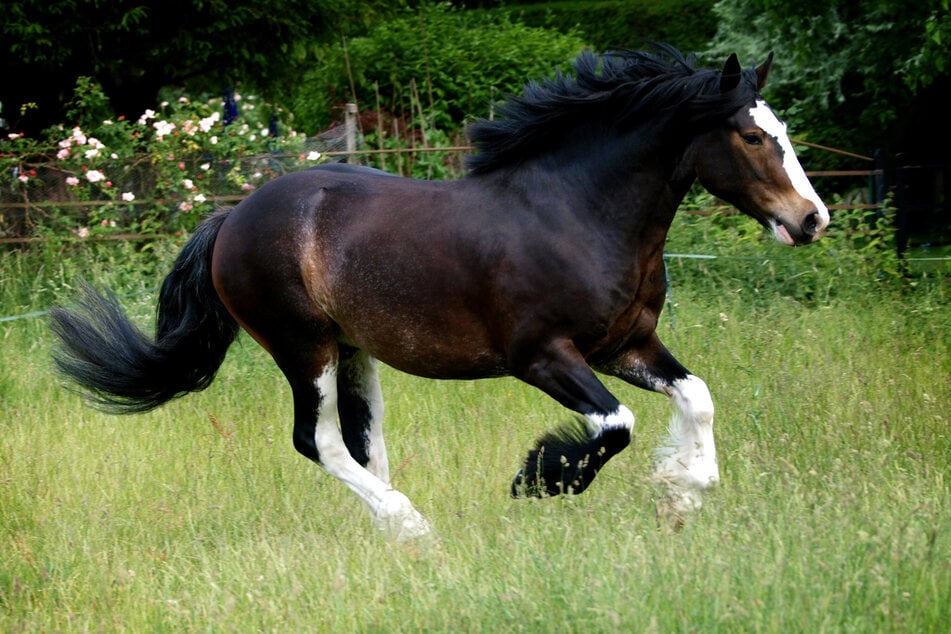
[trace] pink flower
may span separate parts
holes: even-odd
[[[19,180],[23,183],[27,183],[29,180],[29,176],[26,174],[21,173],[18,177]]]
[[[77,186],[79,183],[79,179],[74,176],[70,176],[65,179],[65,183],[70,186]]]
[[[62,160],[68,158],[70,152],[68,148],[64,148],[60,150],[59,150],[56,155],[57,159]]]
[[[91,183],[96,183],[105,180],[105,175],[99,170],[88,170],[85,175],[86,179]]]

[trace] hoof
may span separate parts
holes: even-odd
[[[390,490],[387,494],[383,505],[377,508],[373,520],[375,526],[383,532],[390,540],[400,543],[413,541],[431,534],[432,530],[431,526],[424,516],[417,511],[406,496],[396,490]]]
[[[659,498],[655,500],[655,514],[659,527],[677,530],[683,528],[686,518],[698,512],[702,507],[702,501],[700,492],[690,488],[667,485]]]
[[[413,508],[407,511],[385,517],[374,517],[374,525],[385,534],[388,539],[397,543],[413,542],[432,535],[432,527],[426,518]]]
[[[511,487],[511,496],[514,498],[520,498],[535,497],[540,498],[545,496],[544,486],[540,486],[536,478],[532,478],[531,481],[525,477],[523,469],[519,469],[514,478]]]

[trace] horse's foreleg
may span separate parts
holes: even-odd
[[[693,375],[689,375],[673,381],[668,385],[662,385],[660,390],[670,396],[675,411],[668,427],[668,439],[656,449],[653,480],[665,489],[665,499],[658,510],[660,515],[669,514],[676,518],[685,513],[697,510],[702,506],[701,492],[718,485],[719,475],[713,429],[714,410],[711,395],[704,381]]]
[[[295,446],[301,453],[317,462],[330,474],[345,484],[367,504],[373,516],[375,524],[397,541],[404,541],[420,537],[430,532],[430,525],[424,517],[418,513],[406,496],[392,488],[387,481],[372,473],[354,458],[337,422],[338,398],[336,365],[327,364],[321,370],[319,375],[307,382],[291,381],[295,400]]]
[[[527,363],[516,372],[516,376],[543,390],[564,406],[582,414],[584,418],[580,425],[565,426],[540,438],[535,449],[529,452],[523,468],[517,473],[512,486],[512,494],[517,497],[525,495],[540,496],[546,494],[579,493],[585,490],[606,462],[630,443],[635,421],[632,412],[615,398],[598,379],[571,342],[559,341],[532,355]]]
[[[684,513],[699,510],[702,505],[701,494],[719,483],[719,476],[713,430],[714,410],[711,395],[704,381],[688,372],[666,349],[654,335],[647,346],[630,352],[605,370],[637,386],[669,396],[674,407],[674,413],[668,427],[667,440],[655,450],[653,480],[664,490],[664,497],[658,508],[659,515],[672,517],[676,524]]]
[[[388,459],[383,434],[383,402],[376,362],[369,354],[360,350],[343,350],[350,358],[341,358],[339,375],[337,380],[338,392],[338,410],[343,439],[352,457],[374,475],[387,484],[390,480]]]

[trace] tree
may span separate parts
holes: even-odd
[[[2,43],[0,47],[0,103],[9,126],[34,135],[44,128],[62,120],[78,77],[89,76],[101,85],[117,115],[138,116],[145,108],[154,106],[158,92],[163,86],[180,85],[194,92],[218,92],[240,80],[265,96],[277,97],[298,78],[321,38],[358,29],[402,2],[375,0],[354,3],[343,0],[229,0],[14,0],[0,8]]]
[[[951,136],[946,117],[929,117],[947,108],[939,97],[948,93],[951,58],[948,0],[921,0],[912,4],[904,0],[876,0],[858,3],[847,0],[801,0],[792,4],[770,0],[720,0],[715,7],[721,25],[708,53],[715,60],[734,50],[750,63],[774,49],[776,58],[768,89],[771,103],[780,106],[798,132],[808,131],[817,141],[868,154],[881,147],[929,159],[937,139]],[[944,126],[943,130],[919,133],[924,120]]]

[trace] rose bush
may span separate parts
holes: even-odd
[[[306,136],[278,122],[287,114],[252,95],[229,94],[223,98],[194,99],[181,94],[165,100],[133,121],[123,116],[95,120],[82,108],[86,103],[99,104],[102,98],[97,86],[88,81],[78,84],[74,121],[49,128],[44,139],[32,139],[13,131],[0,141],[0,186],[3,201],[29,203],[18,216],[9,205],[0,210],[0,235],[38,231],[70,231],[81,236],[110,230],[145,231],[189,229],[222,198],[246,193],[276,174],[321,160],[318,152],[305,150]]]

